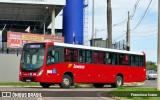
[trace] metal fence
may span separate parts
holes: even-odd
[[[0,49],[0,53],[7,54],[18,54],[16,53],[21,54],[22,50],[21,48],[15,49],[8,49],[8,48],[5,50],[4,51],[1,47]]]
[[[125,40],[121,40],[123,41],[115,42],[113,45],[113,49],[126,50],[127,48],[126,41]]]

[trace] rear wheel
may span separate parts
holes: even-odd
[[[116,82],[111,84],[111,87],[116,88],[114,87],[119,87],[123,85],[123,80],[122,76],[117,76],[116,78]]]
[[[70,88],[70,87],[72,83],[72,78],[68,75],[64,75],[62,81],[62,83],[60,83],[60,87],[63,88]]]
[[[50,83],[46,83],[40,82],[40,85],[44,88],[48,88],[52,85]]]
[[[104,84],[99,83],[95,83],[92,85],[96,88],[103,88]]]

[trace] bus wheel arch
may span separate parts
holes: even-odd
[[[70,72],[65,72],[62,78],[62,82],[60,83],[60,87],[63,88],[71,88],[69,87],[74,85],[74,78],[72,73]]]
[[[116,75],[115,83],[111,83],[111,87],[116,88],[114,87],[119,87],[123,85],[124,79],[123,74],[120,73]]]

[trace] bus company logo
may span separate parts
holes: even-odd
[[[68,68],[71,68],[73,64],[68,64]]]
[[[73,68],[78,69],[85,69],[85,66],[83,65],[78,65],[74,64],[73,67]]]
[[[73,64],[75,65],[71,64],[68,64],[68,68],[71,68],[73,66],[74,69],[85,69],[85,66],[83,65],[79,65]]]

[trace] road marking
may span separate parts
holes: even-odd
[[[37,100],[43,100],[43,98],[37,98]]]
[[[105,92],[98,92],[97,95],[98,96],[102,98],[102,99],[109,100],[114,100],[112,98],[100,96],[102,95],[100,94]],[[107,91],[106,90],[106,92],[107,92]]]

